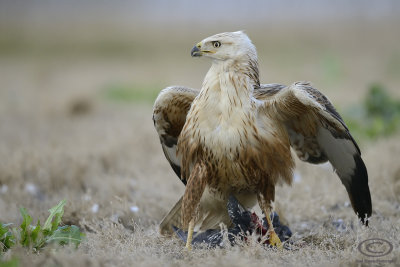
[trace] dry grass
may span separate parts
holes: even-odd
[[[361,265],[361,261],[370,260],[356,249],[362,240],[379,237],[388,240],[395,248],[385,257],[373,259],[389,261],[365,264],[400,265],[400,169],[398,157],[400,153],[400,135],[372,142],[362,142],[361,148],[369,173],[374,212],[368,230],[360,226],[351,208],[344,188],[329,166],[315,166],[299,163],[297,170],[301,178],[291,187],[278,188],[276,200],[280,215],[285,217],[294,233],[293,250],[280,252],[266,249],[253,241],[236,247],[208,250],[196,250],[191,253],[184,253],[182,241],[161,237],[157,231],[157,223],[183,193],[184,189],[165,160],[151,120],[151,106],[147,103],[130,102],[123,104],[104,98],[103,90],[109,82],[117,81],[123,84],[163,84],[180,83],[198,87],[205,73],[207,65],[182,56],[173,68],[167,68],[175,58],[164,56],[158,59],[152,54],[148,62],[143,55],[131,61],[119,58],[91,58],[87,60],[76,57],[37,58],[24,55],[0,56],[0,221],[19,223],[18,207],[24,206],[38,219],[44,220],[48,209],[65,197],[68,201],[63,221],[67,224],[75,224],[82,228],[87,237],[78,250],[69,249],[47,250],[36,255],[17,248],[5,254],[7,258],[16,255],[23,265],[44,266],[161,266],[201,266],[320,265]],[[362,95],[370,78],[381,77],[390,85],[398,83],[398,77],[381,70],[376,77],[375,69],[389,64],[386,59],[398,52],[386,32],[374,31],[377,36],[388,39],[384,46],[392,49],[377,49],[370,43],[359,49],[336,40],[337,45],[328,46],[323,33],[310,31],[296,37],[300,43],[300,59],[292,63],[279,61],[289,49],[290,31],[273,35],[275,42],[269,43],[268,38],[256,40],[270,52],[260,52],[263,81],[285,82],[303,74],[306,78],[324,77],[317,81],[320,87],[326,82],[326,92],[334,102],[344,104],[353,102]],[[319,64],[318,56],[327,52],[330,47],[347,74],[332,74],[335,83]],[[376,52],[362,62],[346,60],[346,54],[358,59],[372,50]],[[355,86],[348,99],[342,85]],[[342,220],[345,227],[338,230],[331,222]],[[374,67],[361,68],[366,61],[375,61]],[[302,68],[303,56],[312,55],[316,53]],[[310,38],[315,41],[316,51],[307,45]],[[274,56],[272,50],[277,50],[282,43],[282,54]],[[328,57],[328,68],[336,68]],[[189,40],[189,46],[184,49],[186,55],[193,42]],[[130,207],[138,207],[138,211],[132,211]],[[152,78],[152,73],[158,73],[157,78]]]

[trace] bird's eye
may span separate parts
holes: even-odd
[[[222,44],[218,41],[213,41],[215,42],[212,42],[213,47],[215,48],[219,48],[221,45]]]

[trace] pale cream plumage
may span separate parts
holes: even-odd
[[[366,168],[360,157],[360,152],[343,121],[326,97],[307,83],[300,82],[287,87],[278,84],[260,85],[259,81],[257,57],[255,47],[243,32],[218,34],[204,39],[193,48],[192,56],[212,57],[212,65],[205,78],[201,91],[180,87],[170,87],[163,90],[155,101],[153,118],[165,154],[175,172],[187,186],[184,196],[164,219],[161,225],[161,230],[166,230],[172,222],[177,226],[186,227],[193,219],[197,228],[201,230],[218,227],[221,222],[229,225],[230,221],[226,209],[227,198],[231,194],[235,195],[246,208],[250,208],[258,202],[264,213],[269,214],[274,196],[275,185],[280,182],[291,183],[294,165],[290,150],[291,145],[301,159],[313,163],[324,162],[328,160],[332,163],[348,192],[354,208],[362,219],[371,214],[371,205]],[[176,221],[179,215],[182,208],[182,225]]]

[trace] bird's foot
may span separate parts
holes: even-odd
[[[192,244],[190,243],[186,243],[185,250],[188,251],[192,251]]]
[[[284,249],[283,248],[283,245],[277,234],[276,235],[275,231],[271,231],[270,233],[269,242],[270,245],[276,247],[280,250]]]

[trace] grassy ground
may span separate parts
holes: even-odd
[[[37,255],[22,248],[16,248],[6,253],[5,258],[17,257],[22,265],[45,266],[157,266],[161,265],[180,266],[190,265],[199,266],[321,265],[376,265],[395,266],[400,264],[400,171],[398,156],[400,152],[400,137],[399,133],[384,138],[359,140],[369,173],[374,212],[368,230],[357,223],[344,188],[329,166],[312,166],[298,162],[296,172],[299,178],[292,187],[285,186],[277,189],[276,205],[294,233],[292,250],[279,252],[266,249],[254,242],[224,249],[196,250],[189,254],[184,252],[182,242],[160,236],[157,231],[157,223],[183,193],[184,189],[164,158],[151,119],[151,105],[158,91],[171,84],[181,84],[199,88],[209,63],[188,57],[193,44],[205,37],[220,30],[180,34],[174,31],[169,34],[137,35],[131,40],[132,47],[123,42],[105,53],[102,47],[92,50],[96,43],[72,46],[66,42],[40,44],[32,38],[19,48],[10,49],[10,41],[3,41],[0,57],[0,221],[20,223],[19,207],[24,206],[35,219],[45,220],[48,209],[64,198],[68,201],[65,208],[64,223],[77,225],[86,233],[86,239],[77,250],[70,248],[45,250]],[[360,102],[372,82],[382,82],[392,95],[399,97],[400,67],[399,36],[394,36],[397,25],[352,25],[322,29],[307,27],[294,29],[289,27],[247,30],[258,48],[262,82],[288,83],[298,80],[310,80],[320,89],[342,110]],[[358,249],[360,242],[372,238],[382,238],[393,244],[393,252],[383,257],[373,258],[363,255]]]

